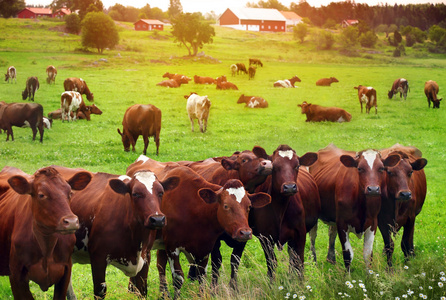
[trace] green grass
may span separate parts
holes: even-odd
[[[410,289],[417,298],[421,292],[431,299],[438,299],[446,294],[446,287],[439,287],[441,272],[446,272],[446,252],[444,196],[445,190],[446,106],[437,110],[429,109],[423,92],[424,82],[430,79],[438,81],[442,96],[442,87],[446,86],[445,56],[429,54],[424,48],[406,48],[407,57],[393,58],[391,48],[380,41],[375,55],[362,51],[358,57],[343,57],[336,50],[316,51],[310,37],[303,45],[293,40],[291,32],[278,34],[243,32],[216,27],[214,43],[203,48],[208,58],[185,59],[188,50],[173,43],[168,30],[158,34],[164,38],[153,39],[153,33],[129,31],[127,23],[120,27],[121,44],[115,49],[101,54],[81,52],[80,37],[49,30],[62,24],[57,22],[8,19],[0,19],[0,70],[4,73],[9,65],[15,65],[18,73],[18,84],[0,83],[0,101],[20,102],[27,76],[38,76],[42,85],[36,94],[36,101],[44,106],[45,114],[59,108],[64,79],[68,77],[82,77],[95,95],[95,103],[104,111],[101,116],[93,115],[91,121],[65,122],[55,121],[53,129],[45,131],[43,143],[31,141],[31,129],[14,128],[15,142],[5,142],[6,134],[0,134],[0,168],[8,164],[33,174],[38,168],[52,164],[124,175],[126,169],[142,152],[142,139],[136,145],[136,153],[125,153],[118,132],[126,108],[133,104],[152,103],[163,110],[160,155],[156,157],[153,139],[149,145],[147,155],[161,161],[199,160],[214,156],[229,155],[238,150],[252,149],[253,145],[260,145],[270,153],[280,144],[289,144],[299,155],[322,148],[331,143],[348,150],[379,149],[399,143],[418,147],[429,162],[425,169],[428,185],[428,194],[423,210],[417,218],[414,238],[417,256],[406,263],[400,247],[401,233],[395,239],[394,272],[388,272],[382,254],[383,243],[379,232],[375,238],[373,274],[367,274],[362,259],[362,240],[351,238],[355,255],[351,274],[346,274],[342,262],[341,248],[337,241],[338,264],[333,266],[325,262],[328,240],[326,224],[320,223],[317,243],[318,266],[313,265],[307,258],[303,281],[289,274],[286,251],[278,252],[279,264],[275,283],[270,283],[267,277],[264,256],[257,239],[249,242],[240,267],[240,299],[277,299],[303,295],[308,299],[341,298],[345,293],[355,299],[365,298],[360,283],[364,283],[369,299],[400,299]],[[213,86],[196,85],[192,82],[177,89],[169,89],[156,86],[166,72],[217,77],[224,74],[239,87],[239,91],[219,91]],[[193,91],[208,96],[212,103],[207,133],[191,132],[183,96]],[[297,105],[304,101],[325,106],[339,106],[353,115],[351,123],[306,123]],[[107,270],[108,299],[137,299],[126,292],[127,278],[114,267]],[[378,95],[378,114],[361,114],[355,86],[360,84],[376,87]],[[79,299],[92,299],[92,282],[89,266],[75,265],[73,271],[74,286]],[[238,61],[247,64],[250,57],[260,58],[265,66],[258,69],[254,81],[242,75],[230,77],[229,65]],[[394,78],[408,78],[411,90],[406,101],[386,99]],[[234,298],[228,286],[230,250],[225,246],[223,251],[224,263],[221,282],[216,298],[223,299]],[[235,103],[241,93],[264,97],[269,103],[268,109],[248,109]],[[155,266],[156,256],[154,252],[149,277],[150,299],[158,296],[158,280]],[[294,76],[303,79],[296,89],[273,89],[273,82]],[[58,70],[56,85],[46,85],[45,67],[54,64]],[[198,284],[186,281],[182,291],[183,298],[197,298]],[[0,277],[0,299],[11,298],[8,277]],[[335,76],[340,82],[328,87],[315,87],[317,78]],[[51,299],[51,292],[44,293],[34,284],[31,288],[37,299]],[[183,261],[183,269],[187,273],[187,266]]]

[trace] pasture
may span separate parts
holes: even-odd
[[[141,136],[136,145],[136,152],[124,152],[117,128],[122,129],[122,118],[126,109],[133,104],[153,104],[162,110],[162,124],[159,156],[155,156],[155,143],[150,139],[147,156],[160,161],[200,160],[215,156],[225,156],[260,144],[270,154],[281,144],[289,144],[300,156],[310,151],[316,151],[332,143],[340,148],[359,151],[367,148],[382,149],[397,143],[415,146],[421,150],[428,163],[425,169],[428,189],[425,205],[416,222],[414,239],[416,256],[406,263],[400,247],[402,231],[395,237],[394,271],[388,271],[382,254],[383,244],[381,234],[377,233],[373,249],[374,259],[371,272],[366,272],[362,258],[362,240],[351,238],[355,255],[351,274],[345,274],[339,240],[336,245],[338,263],[333,266],[325,261],[328,242],[327,226],[320,221],[316,247],[318,264],[314,266],[309,257],[309,240],[306,249],[305,278],[301,280],[288,272],[287,251],[278,252],[279,264],[275,283],[269,283],[263,252],[256,238],[249,242],[242,259],[239,274],[239,299],[272,299],[295,298],[320,299],[347,298],[394,299],[405,295],[443,300],[446,295],[446,234],[444,197],[446,193],[446,103],[439,109],[429,109],[423,90],[425,81],[432,79],[440,85],[439,97],[446,95],[446,56],[427,53],[420,49],[407,49],[408,57],[394,58],[383,44],[377,54],[364,54],[359,57],[344,57],[335,51],[315,51],[311,45],[302,45],[292,39],[292,34],[247,33],[217,27],[214,43],[203,47],[206,56],[183,58],[187,51],[173,43],[168,30],[157,34],[133,31],[131,24],[120,24],[120,46],[101,55],[80,51],[80,37],[65,34],[56,30],[61,23],[50,21],[10,20],[0,19],[0,71],[4,74],[8,66],[13,65],[17,68],[17,85],[0,81],[0,101],[20,103],[27,76],[37,76],[41,82],[34,101],[43,105],[45,115],[60,107],[60,96],[63,91],[63,80],[68,77],[82,77],[96,97],[94,102],[103,112],[102,116],[92,115],[90,123],[84,120],[70,123],[55,119],[52,130],[46,130],[42,144],[32,140],[31,129],[14,127],[15,142],[5,142],[6,134],[0,134],[0,168],[7,165],[19,168],[31,174],[41,167],[54,165],[120,174],[142,153],[143,145]],[[217,91],[214,85],[198,85],[191,82],[175,89],[156,86],[166,72],[215,77],[224,75],[239,87],[238,91]],[[353,115],[350,123],[306,123],[298,105],[304,101],[320,105],[341,107]],[[184,96],[191,92],[207,95],[212,104],[206,133],[191,131]],[[137,299],[126,291],[128,279],[111,265],[107,270],[108,299]],[[93,298],[90,266],[74,265],[73,270],[73,285],[79,299]],[[359,85],[373,86],[377,91],[378,115],[361,113],[357,92],[353,87]],[[254,80],[248,80],[248,75],[231,76],[229,65],[238,62],[248,63],[249,57],[261,59],[265,67],[258,67]],[[230,275],[229,248],[223,247],[224,264],[216,299],[233,298],[228,284]],[[404,76],[409,82],[410,90],[406,101],[400,101],[399,96],[389,101],[387,94],[394,80]],[[265,109],[250,109],[235,103],[241,94],[263,97],[270,105]],[[157,255],[153,252],[148,284],[150,299],[158,297],[158,277],[155,265]],[[288,79],[296,74],[301,80],[295,89],[274,88],[273,83],[280,79]],[[197,298],[198,284],[187,281],[182,290],[183,299]],[[12,297],[7,277],[0,277],[0,299]],[[46,66],[55,65],[58,71],[55,85],[46,84]],[[319,78],[332,76],[340,80],[329,87],[316,87],[315,83]],[[44,293],[34,284],[32,290],[37,299],[51,299],[52,293]],[[187,272],[187,265],[183,260],[183,270]]]

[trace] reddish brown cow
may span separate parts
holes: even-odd
[[[249,66],[248,70],[249,80],[252,79],[254,79],[256,71],[256,67],[250,66]]]
[[[350,122],[352,117],[350,113],[349,113],[343,109],[335,107],[325,107],[318,105],[308,103],[304,101],[302,104],[298,104],[298,107],[301,107],[301,113],[307,116],[306,122],[319,122],[323,121],[338,122],[340,123],[345,122]]]
[[[201,76],[195,75],[194,78],[194,82],[197,84],[213,84],[217,81],[215,79],[211,77]]]
[[[168,72],[167,72],[163,75],[163,79],[164,78],[174,79],[184,84],[186,84],[192,79],[185,75],[174,73],[173,74]]]
[[[331,86],[331,83],[338,82],[339,82],[335,77],[331,77],[329,78],[322,78],[316,81],[316,86]]]
[[[187,167],[180,166],[171,170],[167,170],[157,175],[161,178],[175,176],[180,177],[180,183],[176,188],[165,193],[162,201],[161,208],[168,221],[166,226],[162,230],[162,240],[165,247],[157,252],[158,268],[160,279],[160,289],[164,294],[168,294],[165,270],[168,259],[170,263],[175,291],[175,298],[179,295],[180,289],[184,280],[184,276],[179,259],[180,252],[185,253],[189,263],[196,265],[198,280],[202,284],[209,255],[218,237],[225,231],[234,239],[247,242],[252,236],[252,231],[248,224],[248,213],[251,207],[258,208],[268,204],[271,200],[270,196],[264,193],[248,194],[239,180],[230,180],[223,186],[209,183],[199,175]]]
[[[145,156],[149,142],[149,137],[153,136],[156,146],[156,155],[159,155],[160,134],[161,128],[161,118],[162,114],[160,109],[153,105],[150,104],[146,105],[136,104],[129,107],[126,111],[122,122],[123,128],[122,134],[119,128],[117,130],[121,136],[123,145],[125,151],[130,151],[130,144],[132,147],[132,151],[135,152],[135,145],[138,138],[141,134],[143,136],[144,146],[143,153]]]
[[[29,281],[35,281],[43,291],[47,291],[49,287],[54,285],[54,292],[53,299],[64,300],[71,275],[71,254],[73,250],[75,241],[74,233],[79,227],[78,217],[74,215],[69,206],[71,190],[81,190],[89,183],[91,176],[84,172],[79,172],[66,181],[60,175],[54,168],[49,167],[40,169],[31,176],[18,169],[10,167],[4,167],[0,174],[0,276],[9,276],[12,292],[15,299],[34,299],[29,286]]]
[[[239,72],[245,72],[243,73],[248,74],[248,72],[244,63],[236,63],[237,69],[237,74],[241,73]]]
[[[93,93],[91,93],[86,83],[82,78],[78,78],[72,77],[73,78],[69,78],[65,79],[64,83],[64,87],[65,91],[73,91],[78,92],[81,94],[85,94],[87,98],[87,100],[92,101],[94,101],[94,97]]]
[[[175,74],[174,75],[172,79],[165,80],[156,84],[158,86],[168,87],[173,88],[177,88],[181,86],[181,84],[187,84],[189,81],[191,79],[183,75]]]
[[[88,122],[91,119],[90,116],[92,114],[102,115],[102,111],[94,104],[90,105],[92,106],[85,105],[85,109],[87,113],[86,115],[83,111],[78,111],[77,114],[77,119],[87,119]],[[48,112],[48,117],[53,120],[56,119],[61,119],[62,117],[62,109],[58,109],[49,113]],[[74,116],[73,112],[71,110],[70,115],[72,119]],[[68,120],[68,116],[66,116],[66,120]]]
[[[349,271],[353,256],[353,251],[349,239],[350,231],[359,237],[364,236],[363,256],[367,267],[370,267],[372,256],[373,243],[378,224],[378,214],[380,210],[382,190],[385,185],[385,170],[396,165],[401,158],[397,155],[391,155],[384,159],[376,150],[368,150],[357,153],[340,149],[332,144],[318,151],[319,157],[318,161],[309,169],[318,186],[321,203],[321,220],[329,225],[329,248],[327,258],[329,262],[335,262],[335,240],[338,233],[341,244],[345,267]]]
[[[54,83],[55,85],[55,79],[57,75],[57,69],[52,65],[50,65],[46,68],[47,78],[46,80],[48,84]]]
[[[14,138],[12,126],[21,127],[25,125],[31,127],[33,134],[33,139],[34,141],[38,130],[40,135],[40,142],[43,142],[44,127],[43,120],[43,108],[41,104],[35,103],[11,103],[7,104],[0,103],[0,129],[7,130],[7,136],[6,141],[8,141],[10,135],[13,142]]]
[[[263,67],[263,63],[259,60],[261,59],[255,59],[251,58],[250,57],[249,62],[250,67],[251,65],[255,65]]]
[[[216,81],[216,89],[221,90],[225,90],[229,89],[238,90],[238,87],[233,83],[225,81],[224,82],[222,77],[218,77]]]
[[[85,189],[74,194],[71,201],[71,210],[78,216],[81,227],[76,232],[76,242],[72,258],[74,263],[91,264],[95,299],[104,299],[107,287],[105,278],[107,265],[112,265],[121,270],[125,275],[130,277],[141,295],[146,296],[147,290],[145,274],[150,260],[146,255],[150,252],[156,236],[156,229],[162,228],[166,223],[166,218],[160,209],[160,205],[164,192],[175,187],[180,179],[176,177],[170,177],[161,182],[156,177],[154,173],[145,169],[140,169],[130,177],[101,173],[92,174],[92,181]],[[56,167],[64,177],[70,177],[76,169]]]
[[[361,114],[363,111],[363,104],[365,104],[366,108],[366,113],[370,112],[371,107],[375,106],[375,114],[377,114],[377,103],[376,90],[372,87],[368,87],[360,85],[357,87],[353,88],[358,90],[358,96],[361,107]]]
[[[429,109],[432,101],[433,105],[433,108],[439,108],[440,106],[440,102],[442,99],[443,98],[438,98],[437,95],[439,91],[439,87],[437,83],[434,81],[430,80],[426,82],[425,83],[424,92],[427,98],[428,104]]]
[[[30,100],[34,101],[35,92],[39,89],[40,85],[37,77],[33,76],[34,77],[29,77],[27,78],[25,90],[22,93],[22,99],[25,100],[28,98],[28,100]]]
[[[260,97],[254,96],[245,96],[243,93],[239,98],[237,102],[237,104],[245,103],[245,107],[254,108],[267,108],[268,106],[268,102],[264,99]]]
[[[392,97],[399,92],[400,93],[400,97],[401,99],[403,95],[405,101],[407,97],[407,92],[410,91],[408,82],[407,80],[403,78],[399,78],[394,81],[391,89],[388,93],[388,98],[390,99],[394,98]]]
[[[404,226],[404,231],[401,242],[401,248],[406,258],[414,255],[414,247],[413,240],[415,221],[416,217],[420,212],[424,203],[427,189],[425,174],[423,168],[427,165],[427,160],[421,157],[421,151],[415,148],[419,156],[413,155],[412,149],[397,144],[389,148],[381,150],[384,159],[393,154],[397,154],[401,157],[401,161],[394,167],[387,168],[386,181],[387,190],[384,195],[380,212],[378,216],[378,225],[384,241],[384,253],[386,254],[388,266],[392,266],[392,256],[394,249],[394,245],[391,234],[397,232]]]

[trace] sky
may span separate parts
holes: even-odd
[[[234,7],[245,7],[247,2],[254,3],[258,3],[258,0],[249,0],[247,1],[241,0],[180,0],[184,12],[200,12],[204,14],[212,11],[218,15],[224,12],[227,8]],[[125,6],[132,6],[138,8],[140,8],[148,4],[152,7],[157,7],[164,11],[167,11],[170,1],[168,0],[102,0],[105,8],[109,8],[115,4],[119,3]],[[445,0],[355,0],[355,3],[365,3],[371,6],[388,3],[389,5],[400,4],[410,4],[433,3],[443,3]],[[343,1],[331,0],[306,0],[312,7],[318,7],[322,5],[326,6],[332,2],[341,2]],[[49,5],[53,0],[25,0],[27,5]],[[280,3],[287,7],[289,7],[292,2],[299,3],[299,0],[279,0]]]

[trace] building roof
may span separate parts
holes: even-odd
[[[243,20],[255,20],[282,21],[286,21],[286,19],[277,9],[259,8],[228,8],[228,10],[232,11],[237,17],[238,19]]]
[[[71,10],[67,8],[62,8],[58,10],[55,12],[59,12],[59,11],[67,15],[71,14]]]
[[[52,14],[52,9],[48,8],[43,8],[29,7],[24,8],[36,14],[40,14],[41,15],[45,14],[50,15]]]
[[[288,20],[300,20],[303,18],[301,17],[294,12],[290,11],[280,11],[281,14]]]
[[[140,20],[134,23],[135,24],[142,21],[143,22],[150,25],[164,25],[166,24],[158,20],[150,19],[140,19]]]

